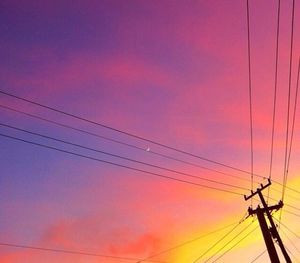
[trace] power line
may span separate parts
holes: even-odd
[[[247,0],[247,30],[248,50],[248,77],[249,91],[249,109],[250,127],[250,131],[251,151],[251,189],[253,192],[253,125],[252,106],[252,88],[251,69],[251,52],[250,33],[250,26],[249,7],[249,0]],[[251,200],[251,207],[252,205],[252,198]]]
[[[197,241],[204,238],[208,236],[216,233],[226,229],[233,225],[237,225],[236,224],[241,222],[242,220],[238,221],[240,222],[235,222],[223,227],[213,231],[205,234],[196,238],[189,240],[177,245],[167,249],[151,255],[144,259],[137,262],[138,263],[140,263],[147,260],[148,259],[153,258],[162,254],[164,254],[166,253],[182,247]]]
[[[12,247],[17,248],[29,249],[32,250],[36,250],[46,252],[51,252],[68,254],[79,255],[97,257],[108,258],[115,259],[131,261],[135,261],[140,260],[136,258],[126,257],[115,256],[102,254],[92,253],[82,251],[74,250],[70,250],[60,249],[48,248],[35,246],[21,245],[23,244],[8,243],[2,242],[1,241],[0,246]],[[146,260],[149,262],[164,263],[168,263],[166,262],[154,260]]]
[[[300,208],[299,208],[295,206],[293,206],[289,204],[285,203],[286,206],[290,208],[292,208],[296,210],[300,211]]]
[[[228,190],[215,187],[211,186],[204,185],[185,180],[172,177],[152,172],[141,169],[136,168],[129,166],[116,163],[85,155],[69,151],[39,143],[26,140],[16,137],[0,133],[0,136],[4,137],[21,142],[23,142],[29,144],[56,151],[66,153],[70,155],[81,157],[87,159],[93,160],[99,162],[109,164],[115,166],[120,167],[139,172],[152,175],[157,177],[161,177],[162,178],[192,185],[201,187],[215,190],[233,194],[242,196],[242,194]]]
[[[252,225],[254,221],[251,221],[250,224],[249,224],[244,228],[237,234],[224,245],[219,249],[210,257],[205,261],[203,262],[205,263],[207,262],[214,257],[221,251],[229,244],[233,241],[245,231]]]
[[[172,172],[190,177],[199,179],[227,186],[244,190],[248,190],[248,189],[234,185],[220,182],[213,180],[185,173],[175,170],[155,165],[140,161],[122,156],[114,154],[97,149],[81,145],[64,140],[58,139],[53,137],[38,133],[27,130],[13,126],[2,123],[0,123],[0,125],[9,128],[13,129],[27,133],[44,138],[50,139],[55,141],[74,146],[89,150],[103,154],[118,158],[137,163],[164,170],[167,171]],[[299,208],[287,204],[285,205],[295,209],[300,210]],[[276,201],[275,199],[270,197],[271,200]]]
[[[300,194],[300,191],[299,191],[294,188],[290,187],[286,185],[285,184],[285,188],[290,190],[298,194]],[[283,184],[277,181],[276,182],[273,178],[272,182],[280,186],[283,186]]]
[[[154,150],[146,151],[144,148],[134,145],[108,137],[101,135],[85,130],[81,129],[55,121],[36,115],[26,112],[0,104],[0,108],[2,108],[14,112],[30,117],[36,119],[56,125],[61,127],[79,132],[85,134],[99,138],[119,144],[126,146],[145,152],[165,158],[196,167],[206,170],[224,175],[230,177],[238,179],[245,181],[251,182],[251,180],[243,177],[227,173],[214,169],[210,168],[194,163],[190,162],[157,152],[153,151]],[[300,191],[297,190],[286,185],[286,189],[293,191],[296,193],[300,194]],[[267,179],[264,175],[254,174],[253,175],[258,178]],[[272,180],[272,182],[278,185],[278,186],[282,186],[282,183]],[[259,182],[254,180],[255,183],[261,183]],[[244,171],[249,174],[251,172]],[[273,188],[274,191],[279,191],[277,190]]]
[[[278,218],[272,217],[285,228],[296,237],[299,239],[300,239],[300,236],[292,230],[286,225],[277,219]]]
[[[293,257],[298,263],[299,261],[296,257],[291,251],[291,250],[286,247],[286,249]]]
[[[194,154],[168,145],[148,139],[144,137],[115,128],[112,127],[99,122],[94,121],[74,114],[66,112],[62,110],[42,104],[38,102],[24,98],[8,92],[1,90],[0,89],[0,93],[14,98],[20,100],[21,100],[34,105],[50,110],[79,120],[111,130],[128,136],[134,138],[150,143],[151,143],[164,148],[189,156],[200,159],[204,161],[208,162],[228,168],[244,173],[249,174],[249,172],[245,170],[220,162],[209,159],[205,157]]]
[[[8,128],[24,132],[25,133],[48,139],[65,144],[78,147],[82,149],[84,149],[103,154],[109,156],[117,158],[136,163],[144,165],[166,171],[171,172],[189,177],[194,178],[205,181],[222,185],[227,186],[238,189],[245,190],[249,190],[246,188],[230,184],[216,181],[211,179],[205,178],[198,176],[178,171],[178,170],[171,169],[164,167],[148,163],[134,159],[111,153],[101,150],[89,147],[84,146],[79,144],[64,140],[56,138],[46,135],[19,128],[14,126],[9,125],[2,123],[0,123],[0,125]]]
[[[199,168],[224,175],[230,177],[235,178],[241,180],[250,182],[251,180],[248,179],[243,177],[227,173],[214,169],[210,168],[194,163],[177,158],[164,154],[154,151],[151,149],[148,151],[144,148],[131,144],[118,140],[105,136],[94,133],[68,125],[55,121],[41,117],[37,115],[32,114],[13,108],[6,106],[0,104],[0,108],[1,108],[14,112],[30,117],[36,119],[56,125],[61,127],[79,132],[85,134],[92,136],[109,141],[115,143],[129,147],[134,149],[139,150],[145,153],[155,155],[171,160],[189,165],[195,167]],[[259,178],[266,179],[268,178],[261,175],[257,175],[255,174],[253,175]],[[253,182],[257,183],[261,182],[255,181]]]
[[[152,154],[182,163],[188,164],[189,165],[221,174],[234,178],[246,181],[251,182],[251,180],[243,177],[227,173],[217,170],[203,166],[190,162],[167,155],[156,152],[152,150],[148,151],[147,152],[145,148],[139,147],[135,145],[129,144],[122,141],[116,140],[112,138],[104,136],[71,126],[55,121],[36,115],[13,108],[6,106],[0,104],[0,108],[1,108],[21,114],[29,117],[50,123],[54,124],[61,127],[79,132],[85,134],[103,139],[109,141],[126,146]],[[255,177],[263,179],[267,179],[267,177],[262,175],[257,174],[253,174]],[[299,191],[288,186],[286,186],[286,188],[299,194],[300,194],[300,191]],[[272,180],[272,182],[277,184],[278,186],[282,186],[282,183]],[[250,172],[246,171],[244,171],[244,173],[251,174]],[[261,182],[255,181],[253,182],[257,183]]]
[[[281,232],[288,240],[296,250],[299,254],[300,252],[300,251],[289,236],[288,235],[283,229],[282,227],[280,230]]]
[[[130,144],[110,138],[84,130],[51,120],[32,114],[22,111],[6,106],[0,104],[0,107],[9,110],[37,119],[50,123],[69,129],[73,130],[93,136],[120,144],[140,150],[144,151],[145,153],[145,148],[143,148]],[[159,156],[190,165],[221,174],[236,178],[238,179],[250,181],[249,179],[246,179],[242,177],[231,174],[226,173],[213,169],[193,163],[189,162],[176,158],[156,152],[152,151],[151,149],[148,153],[154,154]],[[233,169],[242,172],[242,173],[251,174],[251,172],[237,168],[231,168]],[[288,186],[285,188],[295,192],[296,193],[300,194],[300,191]],[[258,178],[267,179],[267,177],[262,175],[256,174],[254,173],[253,175]],[[271,181],[277,184],[277,185],[282,186],[283,184],[275,180]]]
[[[285,186],[287,182],[287,165],[288,149],[289,131],[290,107],[291,87],[292,70],[293,52],[293,44],[294,26],[294,22],[295,4],[295,0],[293,0],[292,11],[291,38],[290,57],[289,72],[288,89],[288,93],[287,112],[286,136],[285,152],[284,165],[283,182],[282,197],[282,201],[284,201],[285,187]],[[280,217],[281,219],[281,214]]]
[[[283,179],[282,196],[282,201],[284,201],[285,191],[285,187],[287,183],[287,167],[288,149],[289,131],[290,107],[291,87],[292,64],[293,54],[293,42],[294,22],[294,15],[295,5],[295,1],[293,0],[292,11],[292,15],[291,34],[291,40],[290,57],[289,74],[288,89],[288,93],[287,112],[287,116],[286,135],[285,151],[284,164]],[[281,209],[279,218],[281,222],[282,212],[282,210]]]
[[[274,90],[273,109],[272,125],[271,144],[271,152],[269,173],[269,177],[271,180],[272,174],[273,155],[274,141],[275,121],[276,115],[276,108],[277,96],[277,92],[278,72],[278,63],[279,39],[279,35],[280,29],[279,31],[280,19],[280,8],[281,0],[278,0],[277,20],[277,29],[276,46],[276,50],[275,67],[275,71]]]
[[[272,124],[271,143],[270,159],[269,176],[270,181],[272,178],[272,172],[273,158],[274,142],[275,124],[276,112],[277,92],[278,72],[278,63],[279,39],[279,35],[280,29],[279,31],[280,19],[280,12],[281,0],[278,0],[277,19],[277,24],[276,43],[275,62],[275,70],[274,85],[274,89],[273,108]],[[268,201],[270,188],[268,188],[268,197],[267,199]]]
[[[33,135],[52,140],[63,143],[68,145],[75,146],[80,148],[85,149],[99,153],[110,156],[125,160],[155,168],[170,172],[176,173],[181,175],[206,181],[222,185],[243,190],[248,190],[248,189],[238,186],[213,180],[190,174],[181,172],[177,170],[171,169],[164,167],[159,166],[148,163],[134,159],[129,158],[119,155],[93,148],[84,146],[79,144],[64,140],[56,138],[46,135],[20,128],[6,124],[0,122],[1,126],[20,131]],[[289,207],[300,211],[300,209],[294,206],[287,204],[285,205]],[[276,201],[274,198],[270,197],[271,200]]]
[[[243,222],[245,221],[239,221],[237,224],[224,235],[215,243],[210,247],[195,260],[194,259],[193,263],[197,263],[199,260],[203,258],[203,256],[204,256],[215,247],[221,242],[230,234]]]
[[[299,199],[298,197],[288,194],[285,195],[295,200],[300,201],[300,197]],[[277,193],[280,193],[281,196],[282,192],[283,191],[273,188],[269,189]]]
[[[295,216],[300,218],[300,214],[297,214],[293,212],[289,211],[285,209],[284,208],[284,212]]]
[[[292,128],[291,133],[290,144],[288,157],[286,171],[286,182],[287,184],[287,180],[289,169],[290,160],[292,147],[293,141],[294,130],[295,124],[296,114],[297,106],[298,92],[299,88],[299,84],[300,66],[300,57],[299,59],[298,69],[297,76],[297,80],[296,89],[295,98],[293,114]]]
[[[266,250],[265,250],[262,252],[251,261],[250,263],[254,263],[256,261],[268,251]]]
[[[257,225],[254,229],[247,233],[244,237],[239,240],[233,245],[225,251],[218,257],[211,263],[213,263],[220,259],[221,258],[235,247],[250,235],[260,227],[258,226]]]
[[[138,150],[142,150],[144,153],[146,149],[135,145],[131,144],[118,140],[105,136],[100,135],[89,131],[77,128],[73,126],[68,125],[63,123],[51,120],[40,116],[23,111],[10,107],[3,105],[0,104],[0,108],[1,108],[17,113],[36,119],[49,123],[68,129],[79,132],[85,134],[102,139],[119,144],[133,148]]]

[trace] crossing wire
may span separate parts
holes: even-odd
[[[232,174],[227,173],[214,169],[190,162],[154,151],[152,150],[148,151],[144,148],[134,145],[105,136],[101,135],[85,130],[81,129],[59,122],[55,121],[33,114],[0,104],[0,108],[8,110],[14,112],[36,119],[56,125],[62,127],[82,133],[109,141],[126,146],[145,152],[145,151],[150,154],[156,155],[161,157],[183,163],[209,171],[218,173],[223,175],[242,180],[246,181],[251,182],[251,179],[244,178],[244,177]],[[300,195],[300,191],[286,185],[286,189],[287,189],[296,193]],[[253,174],[256,178],[267,179],[267,177],[262,175],[257,174]],[[241,170],[236,168],[237,171],[248,174],[251,174],[251,172],[245,170]],[[281,187],[282,187],[282,183],[279,182],[273,179],[272,182]],[[256,183],[261,183],[257,181],[253,181]]]
[[[295,123],[297,107],[298,96],[299,84],[300,66],[300,57],[299,60],[298,66],[297,79],[296,89],[295,98],[293,114],[293,117],[291,133],[290,144],[288,156],[286,172],[286,182],[287,180],[287,179],[289,171],[289,167],[291,154],[293,142],[293,138],[294,134]]]
[[[247,29],[248,57],[248,74],[249,94],[249,104],[250,132],[251,152],[251,189],[253,192],[253,125],[252,106],[252,85],[251,66],[251,52],[250,33],[250,25],[249,6],[249,0],[247,0],[247,25]],[[252,205],[252,198],[251,200],[251,207]]]
[[[300,239],[300,236],[292,230],[286,225],[281,221],[281,223],[277,218],[273,217],[273,219],[279,223],[279,221],[281,225],[285,228],[296,237],[299,239]]]
[[[249,174],[249,172],[243,169],[238,168],[221,162],[212,160],[208,158],[191,153],[159,142],[157,142],[151,139],[146,138],[136,134],[130,133],[126,131],[109,126],[102,123],[98,122],[70,113],[67,112],[56,108],[48,106],[44,104],[10,93],[6,91],[0,90],[0,94],[2,94],[31,104],[37,106],[62,114],[66,116],[86,122],[97,126],[111,130],[115,132],[123,134],[133,138],[147,142],[176,152],[208,162],[225,167],[230,169]]]
[[[170,180],[176,181],[187,184],[219,191],[236,195],[243,196],[241,193],[235,192],[228,190],[211,186],[201,184],[197,183],[164,175],[137,168],[126,165],[121,164],[97,158],[90,156],[85,155],[62,149],[47,145],[27,140],[12,136],[0,133],[0,136],[13,140],[29,144],[56,151],[83,158],[88,159],[107,164],[139,172],[146,174],[148,174]]]
[[[271,143],[270,157],[269,176],[270,181],[272,178],[272,169],[273,161],[274,141],[275,125],[276,113],[277,93],[278,72],[278,63],[279,43],[279,35],[280,29],[279,31],[280,20],[280,16],[281,0],[278,0],[277,17],[277,23],[276,38],[276,42],[275,61],[275,68],[274,87],[274,92],[273,105],[272,124]],[[268,192],[267,201],[268,202],[270,188],[268,188]]]
[[[292,67],[293,57],[293,46],[294,26],[294,22],[295,4],[295,0],[293,0],[292,11],[291,31],[290,55],[289,64],[289,72],[288,89],[288,93],[287,112],[287,118],[286,131],[285,150],[284,164],[283,179],[282,199],[284,202],[285,186],[287,182],[287,165],[289,136],[289,132],[290,110],[291,90]],[[281,219],[281,214],[280,217]]]
[[[289,236],[288,235],[283,229],[284,228],[280,228],[280,232],[288,239],[289,243],[291,243],[294,248],[295,248],[298,253],[300,253],[300,251]]]
[[[300,191],[294,188],[290,187],[286,185],[285,184],[285,189],[288,189],[298,194],[300,194]],[[273,178],[272,182],[280,186],[283,186],[283,184],[277,181],[276,182]]]
[[[297,197],[293,195],[287,194],[285,195],[299,202],[300,200],[300,198]],[[281,196],[282,192],[283,191],[273,188],[269,189],[277,193],[280,193]]]
[[[228,228],[233,225],[235,225],[246,219],[243,219],[238,222],[235,222],[223,227],[213,231],[205,234],[193,239],[189,240],[177,245],[167,249],[151,255],[144,259],[137,262],[135,263],[141,263],[147,260],[158,256],[169,252],[180,248],[184,246],[188,245],[195,242],[208,236],[219,232]]]
[[[13,126],[6,124],[0,122],[0,126],[6,127],[9,128],[27,133],[33,135],[52,140],[63,143],[68,145],[75,146],[80,148],[85,149],[99,153],[110,156],[125,160],[155,168],[170,172],[171,172],[189,177],[210,182],[243,190],[249,190],[247,189],[239,186],[226,183],[217,181],[210,179],[178,171],[178,170],[171,169],[164,167],[148,163],[134,159],[125,157],[120,155],[114,154],[101,150],[89,147],[84,146],[79,144],[64,140],[55,138],[50,136],[34,132]],[[300,209],[294,206],[288,204],[284,204],[289,207],[300,211]],[[271,197],[270,198],[271,200],[275,201],[277,200]]]
[[[285,209],[284,208],[284,212],[295,216],[300,218],[300,214],[297,214],[293,212],[289,211]]]
[[[224,235],[218,240],[210,247],[195,260],[194,259],[193,263],[196,263],[201,259],[209,252],[214,248],[221,242],[230,234],[243,222],[245,221],[243,220],[241,221],[240,221]]]
[[[138,149],[144,152],[145,152],[145,149],[137,146],[133,145],[107,137],[97,134],[71,126],[58,122],[48,119],[16,109],[6,106],[0,104],[0,108],[1,108],[17,113],[33,118],[63,127],[69,129],[76,131],[99,138],[117,143],[123,145]],[[152,151],[147,151],[147,153],[154,154],[168,159],[173,160],[206,170],[224,175],[230,177],[238,179],[249,182],[251,182],[251,180],[240,176],[227,173],[200,165],[166,155],[150,150]],[[300,192],[288,186],[287,185],[287,189],[295,192],[299,194],[300,194]],[[257,177],[258,178],[266,179],[267,178],[261,175],[255,174],[253,175]],[[287,194],[286,195],[294,199],[300,200],[297,197]],[[272,180],[276,185],[281,186],[282,186],[282,184],[274,180]],[[280,191],[274,188],[272,188],[273,191],[282,193],[280,189]],[[260,182],[254,180],[255,183],[259,184]]]
[[[274,145],[274,136],[275,126],[276,112],[277,92],[278,72],[278,63],[279,39],[279,35],[280,29],[279,31],[280,19],[280,14],[281,0],[278,0],[277,19],[277,27],[276,42],[275,69],[274,88],[273,108],[272,125],[271,144],[270,162],[269,173],[269,177],[271,180],[272,174],[273,155]]]
[[[33,114],[0,104],[0,108],[8,110],[17,113],[36,119],[49,123],[68,129],[75,131],[95,137],[115,143],[129,147],[134,149],[139,150],[148,154],[156,155],[167,159],[186,164],[195,167],[227,176],[241,180],[250,182],[251,180],[247,178],[240,176],[224,172],[214,169],[200,165],[196,163],[191,162],[177,158],[164,154],[157,152],[151,149],[148,151],[144,148],[118,140],[105,136],[101,135],[85,130],[77,128],[73,126],[67,125],[63,123],[51,120],[37,115]],[[263,179],[267,179],[267,177],[260,175],[254,174],[255,177]],[[261,183],[257,181],[253,181],[256,183]],[[245,172],[250,174],[249,172],[245,171]]]
[[[0,241],[0,246],[12,247],[17,248],[27,249],[45,252],[49,252],[60,253],[78,255],[107,258],[114,259],[130,261],[135,261],[139,260],[137,258],[125,257],[101,254],[93,253],[76,250],[72,250],[58,249],[35,246],[32,246],[20,244],[1,242]],[[167,263],[167,262],[155,260],[147,260],[148,262],[159,263]]]
[[[48,139],[65,144],[77,147],[99,153],[109,156],[117,158],[136,163],[144,165],[166,171],[186,176],[192,178],[209,182],[226,186],[247,191],[249,189],[242,187],[210,179],[194,175],[187,173],[181,172],[177,170],[172,169],[148,163],[134,159],[119,155],[111,153],[101,150],[85,146],[79,144],[64,140],[31,131],[13,126],[5,124],[0,122],[0,126],[1,126],[16,130],[33,135],[44,138]]]
[[[291,83],[292,68],[293,54],[293,44],[294,26],[294,22],[295,4],[295,0],[293,0],[292,9],[291,33],[291,38],[290,57],[289,73],[288,88],[288,93],[287,112],[287,116],[286,135],[285,146],[284,165],[283,178],[282,197],[282,201],[284,201],[286,184],[287,184],[287,174],[288,176],[287,167],[288,152],[289,134],[289,129],[290,111]],[[279,221],[281,221],[282,216],[282,212],[283,210],[280,211]]]
[[[244,237],[239,240],[233,245],[230,247],[225,251],[218,257],[211,263],[213,263],[217,261],[230,251],[245,239],[248,237],[260,227],[258,226],[257,225],[254,229],[247,233]]]
[[[251,221],[250,224],[249,224],[238,233],[224,245],[220,248],[211,256],[205,261],[203,262],[205,263],[207,262],[214,257],[228,245],[233,241],[239,236],[247,230],[254,222],[255,221]]]
[[[286,249],[292,256],[296,261],[296,262],[300,262],[299,261],[295,255],[294,255],[290,249],[286,247]]]
[[[254,263],[256,261],[261,257],[268,251],[266,250],[265,250],[262,252],[251,261],[250,263]]]

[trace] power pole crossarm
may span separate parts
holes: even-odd
[[[253,192],[251,189],[251,194],[248,196],[244,195],[244,197],[246,201],[248,200],[257,194],[258,191],[262,191],[263,190],[271,185],[271,182],[269,178],[268,180],[268,184],[265,185],[265,186],[261,184],[261,188],[258,188],[256,192]]]

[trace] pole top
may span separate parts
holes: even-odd
[[[247,201],[248,200],[263,190],[271,185],[271,181],[268,177],[268,183],[265,185],[261,184],[261,187],[256,189],[258,190],[255,192],[254,193],[251,189],[251,194],[248,196],[244,195],[244,199]]]

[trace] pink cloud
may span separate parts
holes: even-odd
[[[123,243],[118,245],[114,243],[114,244],[110,245],[109,250],[110,251],[112,255],[131,255],[129,254],[136,255],[150,255],[161,249],[161,237],[154,236],[153,234],[143,234],[142,236],[138,237],[138,239],[131,241],[131,242],[127,240],[126,243]],[[122,238],[124,238],[123,235]]]

